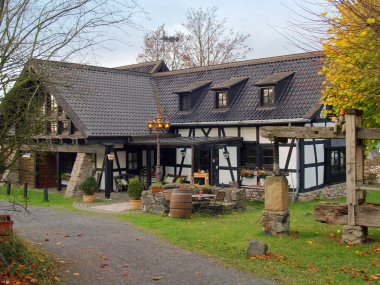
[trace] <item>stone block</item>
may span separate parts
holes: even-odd
[[[246,255],[248,259],[249,258],[256,256],[259,256],[266,255],[266,254],[268,250],[268,245],[256,240],[251,240],[248,245],[248,247],[246,251]]]
[[[264,233],[271,235],[285,235],[289,234],[290,230],[290,215],[289,211],[270,211],[264,210],[263,213],[263,221],[262,219],[263,229]]]
[[[342,243],[353,244],[361,244],[365,242],[366,242],[368,234],[368,227],[360,226],[355,226],[347,225],[343,227],[342,242]]]
[[[289,202],[289,191],[288,193],[289,188],[287,179],[283,176],[269,176],[266,178],[265,197],[265,210],[272,211],[287,211]]]

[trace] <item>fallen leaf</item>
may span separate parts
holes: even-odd
[[[307,241],[308,244],[311,245],[313,244],[313,241]]]
[[[101,263],[100,268],[104,268],[108,266],[108,264],[104,263],[105,264],[102,264]]]
[[[50,240],[46,238],[45,241],[46,242],[48,242]]]
[[[130,274],[128,272],[123,272],[125,273],[122,275],[127,276]]]
[[[65,234],[64,237],[70,237],[70,235],[69,234]]]
[[[104,260],[108,260],[110,259],[106,256],[103,255],[99,257]]]
[[[80,273],[76,272],[72,274],[75,276],[80,276]]]
[[[160,276],[155,276],[151,278],[153,279],[151,280],[159,280],[163,278]]]

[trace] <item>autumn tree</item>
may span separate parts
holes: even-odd
[[[328,25],[327,34],[327,38],[322,41],[323,49],[326,55],[321,73],[326,76],[325,89],[323,92],[323,103],[332,106],[335,112],[352,107],[363,110],[365,126],[380,127],[380,0],[330,0],[329,3],[337,11],[333,14],[326,11],[321,14],[322,21]]]
[[[49,0],[0,0],[0,177],[13,166],[17,164],[20,147],[24,145],[33,147],[33,137],[44,129],[44,121],[41,115],[41,105],[38,100],[39,85],[41,81],[40,75],[29,70],[27,63],[35,59],[50,60],[66,60],[75,56],[81,58],[84,53],[91,52],[91,48],[110,39],[111,28],[130,27],[134,24],[132,16],[140,10],[133,0],[123,2],[116,0],[67,0],[63,1]]]
[[[155,30],[147,33],[144,37],[143,51],[137,57],[137,62],[151,61],[161,59],[168,63],[169,68],[174,69],[213,65],[221,63],[231,62],[245,58],[247,53],[251,50],[246,43],[249,35],[236,32],[226,27],[226,19],[219,19],[217,12],[217,7],[205,9],[190,9],[187,14],[186,21],[183,25],[185,31],[181,32],[176,31],[171,39],[167,37],[167,32],[163,24]]]

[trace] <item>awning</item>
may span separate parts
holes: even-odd
[[[171,138],[160,138],[160,142],[161,146],[168,146],[189,147],[203,145],[227,145],[240,144],[244,138],[238,137],[173,137]],[[154,138],[150,137],[145,139],[141,137],[137,139],[133,139],[128,145],[156,145],[158,141]]]

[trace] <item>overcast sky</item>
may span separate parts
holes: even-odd
[[[293,0],[195,0],[188,1],[181,0],[136,0],[146,13],[146,16],[141,15],[135,18],[135,22],[143,27],[141,30],[127,29],[127,35],[121,34],[116,36],[120,39],[120,42],[114,42],[106,49],[100,49],[96,50],[97,55],[95,63],[104,66],[112,67],[129,64],[136,63],[136,58],[141,49],[145,32],[157,28],[160,24],[165,24],[169,34],[182,28],[182,23],[185,22],[187,12],[189,8],[203,8],[215,6],[218,8],[217,14],[221,18],[227,18],[226,26],[233,28],[236,32],[240,32],[249,34],[248,45],[253,49],[251,53],[247,55],[247,59],[259,58],[300,52],[304,51],[289,42],[277,29],[284,31],[289,25],[288,21],[297,17],[290,9],[300,10]]]

